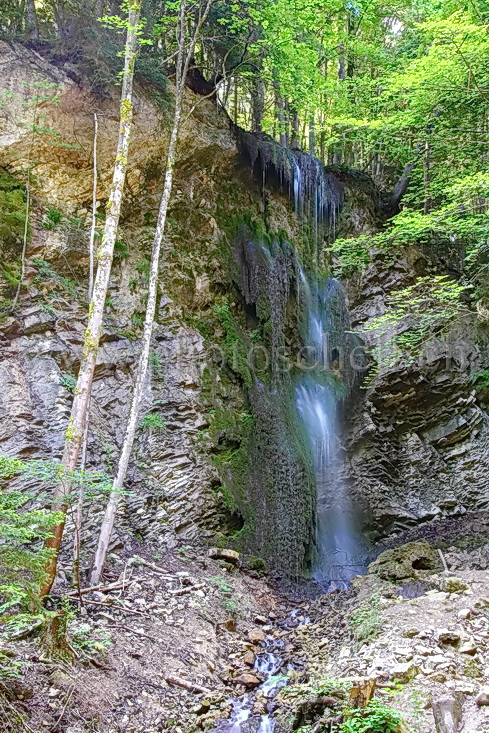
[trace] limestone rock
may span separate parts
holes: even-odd
[[[238,566],[240,560],[240,556],[239,552],[231,549],[223,548],[211,548],[208,552],[209,557],[213,559],[220,559]]]
[[[248,637],[251,642],[255,644],[263,642],[265,640],[266,636],[265,632],[261,629],[253,629],[248,632]]]
[[[254,675],[250,673],[242,673],[235,681],[236,683],[241,684],[249,688],[255,687],[260,684],[260,680]]]
[[[467,584],[461,579],[455,576],[450,576],[442,579],[442,590],[449,593],[461,593],[469,589],[468,588]]]
[[[437,698],[432,701],[433,714],[435,719],[436,729],[437,733],[457,733],[460,727],[462,720],[462,711],[463,697],[462,693],[454,693],[453,695],[449,695]]]
[[[405,663],[401,663],[396,665],[390,669],[390,676],[399,680],[402,682],[407,683],[408,682],[419,674],[419,667],[410,661]]]
[[[476,698],[476,702],[478,706],[488,706],[489,704],[489,686],[486,686],[481,689]]]
[[[368,572],[379,575],[383,579],[391,581],[400,581],[412,578],[417,578],[441,568],[440,559],[437,552],[425,541],[411,542],[396,548],[384,551],[374,562],[369,565]]]

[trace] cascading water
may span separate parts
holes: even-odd
[[[330,342],[333,332],[333,305],[342,301],[341,285],[331,277],[322,284],[317,281],[312,289],[301,267],[299,273],[299,296],[305,312],[306,332],[305,338],[308,356],[307,373],[300,380],[296,387],[296,405],[305,427],[313,459],[316,482],[317,515],[316,522],[316,555],[314,563],[313,576],[325,590],[345,589],[352,578],[364,571],[366,550],[357,528],[357,522],[348,492],[342,477],[341,449],[338,431],[338,414],[339,352],[330,348]]]

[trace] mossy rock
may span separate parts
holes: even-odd
[[[375,561],[369,565],[368,572],[377,575],[385,580],[395,582],[411,579],[420,579],[432,573],[442,569],[438,553],[425,541],[408,543],[381,553]]]

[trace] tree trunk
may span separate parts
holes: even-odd
[[[279,137],[280,143],[283,147],[288,147],[288,132],[285,111],[284,101],[280,93],[278,81],[275,77],[273,83],[275,95],[275,103],[277,116]]]
[[[315,155],[315,125],[314,118],[311,118],[309,122],[309,154],[314,157]]]
[[[424,171],[423,169],[424,191],[424,214],[428,215],[431,209],[430,184],[430,144],[428,140],[426,140],[425,145],[425,151],[423,165]]]
[[[252,81],[251,91],[252,113],[252,132],[258,133],[262,131],[262,125],[265,103],[265,86],[263,81],[261,78],[255,77]]]
[[[291,110],[292,120],[292,130],[291,143],[290,141],[291,148],[299,148],[299,119],[298,115],[297,110],[293,109]]]
[[[94,248],[96,225],[97,186],[97,149],[98,127],[98,121],[97,114],[94,112],[94,127],[93,150],[93,179],[92,202],[92,216],[90,236],[89,247],[89,281],[88,300],[90,304],[93,292],[94,262]]]
[[[137,33],[140,12],[141,0],[132,0],[129,13],[120,110],[120,121],[119,136],[112,183],[107,210],[107,214],[102,242],[98,255],[98,267],[91,301],[80,366],[68,428],[66,432],[61,471],[69,472],[75,470],[85,430],[94,372],[97,358],[105,301],[108,288],[113,256],[114,246],[116,239],[126,174],[133,110],[132,96],[134,68],[138,44]],[[45,546],[54,549],[55,553],[47,568],[47,579],[41,590],[42,598],[49,593],[55,578],[57,558],[64,530],[64,520],[53,529],[53,536],[46,541]],[[57,486],[54,496],[53,510],[66,514],[71,487],[69,476]]]
[[[167,213],[172,189],[178,138],[180,127],[184,89],[189,66],[201,28],[206,19],[213,0],[206,0],[205,8],[195,26],[187,48],[185,49],[185,26],[186,0],[182,0],[180,10],[180,39],[177,65],[175,106],[173,124],[167,157],[164,186],[161,198],[151,257],[147,304],[136,380],[123,444],[119,460],[117,472],[102,524],[90,579],[91,585],[96,585],[99,581],[103,570],[118,507],[120,492],[124,484],[134,441],[145,385],[156,307],[161,246],[165,229]]]
[[[26,35],[28,39],[39,39],[39,31],[37,18],[37,14],[34,2],[34,0],[26,0],[25,11],[25,27]]]

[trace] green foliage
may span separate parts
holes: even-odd
[[[368,602],[364,602],[355,612],[351,617],[349,623],[351,632],[356,643],[360,644],[377,637],[381,629],[382,619],[380,608],[380,598],[378,593],[374,592]]]
[[[223,608],[229,615],[234,616],[238,615],[240,608],[239,600],[233,596],[235,592],[233,588],[229,584],[226,578],[222,576],[217,576],[210,578],[210,582],[219,590],[221,604]]]
[[[43,218],[41,222],[41,226],[45,229],[50,230],[56,230],[61,223],[65,220],[63,212],[58,210],[54,208],[49,208],[44,214]]]
[[[364,709],[352,711],[340,728],[340,733],[398,733],[403,720],[402,715],[396,711],[376,701],[371,701]]]
[[[151,413],[144,416],[140,421],[139,426],[144,429],[160,431],[166,428],[165,422],[159,414],[155,413]]]
[[[74,618],[69,624],[69,629],[70,641],[72,645],[79,653],[82,660],[95,654],[105,654],[111,645],[111,636],[110,632],[102,628],[93,628],[90,624]]]
[[[71,392],[74,393],[77,381],[75,376],[69,373],[61,375],[60,383],[62,386]]]
[[[56,293],[64,292],[73,297],[75,297],[77,293],[77,283],[73,280],[57,273],[47,261],[37,258],[32,258],[32,264],[37,268],[38,273],[34,278],[34,283],[41,284],[46,280],[52,281],[53,285],[52,289],[50,291],[50,297],[55,297]]]
[[[411,363],[419,356],[424,345],[434,336],[439,337],[447,333],[455,323],[472,312],[463,300],[463,296],[472,286],[462,285],[443,275],[419,277],[414,284],[404,289],[391,292],[387,299],[388,308],[385,314],[374,319],[362,328],[364,332],[374,332],[379,341],[379,346],[375,353],[378,370],[389,368],[402,359],[406,363]]]
[[[0,488],[0,615],[13,614],[23,622],[31,615],[38,615],[43,612],[38,597],[40,587],[45,579],[45,567],[53,552],[43,547],[42,542],[51,535],[52,528],[60,521],[61,515],[41,509],[33,509],[29,507],[29,502],[32,497],[17,490]],[[20,460],[0,456],[0,480],[12,478],[16,474],[26,472],[26,465]]]
[[[123,242],[117,239],[114,245],[114,256],[119,259],[122,260],[129,258],[129,250],[127,245]]]
[[[25,186],[4,169],[0,169],[0,249],[18,247],[22,241],[24,232],[26,208],[26,195]],[[4,276],[8,277],[9,270],[5,269]]]
[[[216,305],[213,310],[225,332],[224,345],[224,353],[229,366],[238,374],[241,376],[246,386],[250,387],[253,382],[253,380],[248,361],[248,354],[244,338],[244,334],[241,333],[233,313],[229,305],[225,303]]]

